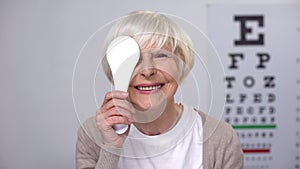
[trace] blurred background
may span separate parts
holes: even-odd
[[[56,1],[33,0],[0,0],[0,94],[0,169],[15,169],[19,168],[34,169],[42,168],[47,169],[58,169],[75,168],[75,148],[77,136],[77,130],[80,125],[74,108],[72,96],[72,78],[76,60],[82,47],[91,35],[106,24],[134,10],[153,10],[181,17],[185,19],[207,35],[218,52],[225,71],[226,101],[222,118],[233,125],[241,140],[243,149],[245,153],[245,168],[262,169],[280,169],[284,168],[295,169],[300,168],[300,4],[298,0],[239,1],[219,0],[210,1],[196,0],[186,2],[178,0],[155,1],[126,1],[114,0],[105,2],[101,1],[66,0]]]

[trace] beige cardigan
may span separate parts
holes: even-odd
[[[199,112],[202,118],[204,138],[203,139],[203,169],[243,169],[243,154],[238,137],[237,136],[231,125],[223,121],[218,120],[201,112]],[[76,148],[76,169],[117,169],[118,164],[119,156],[113,154],[102,149],[93,141],[89,137],[81,127],[78,131],[78,138]]]

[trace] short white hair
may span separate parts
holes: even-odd
[[[109,80],[113,82],[112,74],[106,58],[106,52],[107,48],[112,40],[119,36],[129,36],[133,38],[137,41],[140,46],[150,46],[154,45],[158,48],[162,48],[165,46],[169,47],[173,53],[180,57],[185,64],[183,69],[181,73],[182,74],[181,81],[187,75],[192,68],[194,64],[194,53],[192,47],[192,42],[190,38],[186,32],[180,27],[170,19],[164,15],[157,12],[147,11],[135,11],[130,13],[126,16],[116,21],[110,30],[108,34],[104,45],[102,65],[105,73]]]

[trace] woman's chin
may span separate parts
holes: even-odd
[[[136,110],[139,111],[146,111],[150,109],[151,109],[152,105],[150,102],[136,102],[133,104]]]
[[[147,98],[149,99],[139,100],[135,100],[137,101],[133,104],[136,109],[136,113],[134,115],[135,120],[138,122],[142,123],[146,123],[151,122],[158,118],[164,111],[166,107],[166,99],[150,98],[152,99]]]
[[[157,105],[150,105],[152,106],[147,106],[139,107],[134,115],[133,115],[136,122],[141,123],[149,123],[154,121],[161,116],[161,115],[164,111],[165,110],[165,106]]]

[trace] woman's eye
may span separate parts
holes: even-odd
[[[168,57],[168,55],[166,54],[160,53],[156,55],[156,58],[161,58]]]

